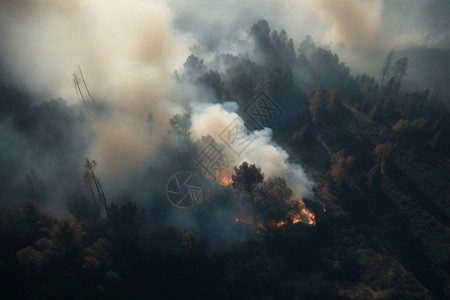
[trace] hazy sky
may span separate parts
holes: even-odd
[[[350,46],[366,51],[376,49],[390,48],[394,45],[419,42],[427,33],[441,33],[448,32],[450,28],[450,1],[444,0],[299,0],[276,1],[260,0],[241,1],[237,0],[221,1],[196,0],[187,2],[179,0],[169,0],[168,4],[173,20],[173,25],[179,32],[191,34],[194,38],[211,47],[217,46],[223,37],[236,36],[236,31],[251,27],[253,23],[262,18],[266,19],[275,30],[286,29],[289,35],[297,41],[303,39],[305,35],[310,34],[317,40],[327,43],[331,42],[338,43],[343,42]]]
[[[189,1],[175,0],[24,0],[3,0],[0,4],[0,53],[9,67],[12,78],[18,78],[33,91],[69,99],[73,96],[71,77],[73,69],[80,63],[92,77],[90,81],[93,86],[99,81],[102,94],[108,93],[108,87],[129,84],[123,81],[138,68],[140,76],[154,76],[161,73],[170,73],[181,66],[193,45],[200,44],[209,51],[228,51],[230,44],[245,38],[248,28],[260,19],[266,19],[273,30],[285,29],[289,37],[294,39],[295,47],[308,33],[321,44],[343,43],[357,53],[364,54],[372,51],[398,49],[406,45],[418,45],[428,33],[444,35],[450,33],[450,0],[292,0],[280,1],[258,0],[234,0],[220,1],[198,0]]]

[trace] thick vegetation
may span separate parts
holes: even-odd
[[[450,299],[450,188],[450,114],[447,107],[431,97],[429,91],[403,92],[400,85],[407,75],[408,57],[393,61],[389,55],[380,63],[381,79],[377,80],[364,74],[353,77],[343,62],[327,48],[317,46],[309,36],[296,47],[284,31],[271,31],[266,21],[259,21],[250,30],[256,59],[226,54],[217,55],[213,63],[207,65],[201,57],[189,56],[184,64],[185,72],[177,75],[179,81],[192,83],[203,91],[211,92],[217,102],[236,101],[241,109],[258,91],[266,91],[284,111],[283,117],[272,125],[275,140],[289,151],[294,162],[300,162],[316,182],[316,194],[326,207],[304,199],[316,216],[314,225],[294,221],[293,214],[299,214],[303,207],[292,200],[292,192],[284,178],[265,178],[258,166],[245,163],[234,168],[233,184],[216,192],[216,198],[199,204],[195,214],[201,221],[211,217],[213,201],[232,216],[219,225],[223,228],[232,228],[247,238],[222,251],[212,250],[212,240],[198,229],[180,231],[168,225],[155,227],[161,212],[170,208],[161,205],[145,210],[125,197],[117,203],[109,201],[95,173],[95,161],[85,160],[84,182],[70,189],[70,199],[61,199],[69,208],[71,216],[56,216],[40,208],[50,191],[32,171],[23,183],[14,185],[12,173],[17,160],[0,155],[0,196],[14,200],[31,198],[18,204],[2,207],[0,211],[0,272],[4,286],[15,298],[68,299],[106,298],[287,299]],[[69,163],[68,170],[78,170],[71,158],[57,153],[66,147],[83,148],[81,130],[83,123],[62,100],[52,100],[33,107],[27,96],[5,84],[0,87],[0,120],[23,135],[33,137],[36,150],[50,149],[58,161]],[[170,121],[172,132],[186,139],[191,125],[189,114],[174,116]],[[168,153],[182,164],[187,153]],[[54,122],[48,122],[47,114],[55,115]],[[226,69],[214,69],[214,65],[227,65]],[[63,127],[58,120],[66,120]]]

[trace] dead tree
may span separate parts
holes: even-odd
[[[95,113],[96,111],[96,106],[95,99],[91,94],[89,90],[88,86],[85,80],[82,70],[80,66],[78,66],[78,68],[77,72],[73,73],[73,81],[76,93],[80,103],[83,107],[89,111],[91,108],[91,106]]]
[[[102,216],[104,214],[109,215],[109,208],[104,192],[103,188],[99,180],[95,174],[94,171],[97,165],[95,160],[90,161],[87,157],[86,160],[85,165],[84,182],[88,192],[91,196],[97,211],[98,216]]]

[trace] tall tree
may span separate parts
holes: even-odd
[[[307,59],[309,59],[313,53],[315,51],[316,47],[315,43],[313,39],[310,35],[306,35],[305,39],[300,43],[298,52],[300,56],[304,56]]]
[[[103,188],[99,180],[94,171],[97,165],[95,160],[90,161],[88,158],[86,158],[85,165],[84,182],[90,196],[91,196],[97,210],[98,216],[100,216],[104,213],[109,214],[109,207],[104,193]]]
[[[183,65],[184,66],[185,74],[191,79],[195,79],[199,76],[206,72],[207,69],[204,63],[204,60],[196,56],[191,54]]]
[[[325,106],[324,91],[322,85],[319,85],[319,86],[313,96],[310,100],[309,110],[312,116],[313,122],[316,123],[319,119],[320,115],[323,113]]]
[[[347,180],[350,173],[354,165],[355,158],[351,155],[347,155],[346,151],[343,149],[332,155],[331,161],[331,168],[330,172],[332,176],[334,182],[339,188]]]
[[[255,199],[254,197],[255,187],[262,182],[264,178],[264,174],[262,173],[261,169],[256,167],[254,163],[250,165],[246,162],[244,162],[238,167],[234,167],[235,174],[232,175],[232,179],[233,181],[232,185],[234,189],[240,190],[246,192],[250,199],[250,202],[252,207],[254,223],[256,224]]]

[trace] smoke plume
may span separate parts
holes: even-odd
[[[233,161],[233,165],[239,166],[242,162],[246,161],[260,167],[266,177],[285,177],[289,185],[298,197],[308,197],[314,200],[312,190],[313,184],[299,165],[289,163],[289,154],[272,140],[272,130],[268,128],[253,132],[249,131],[245,128],[244,121],[234,111],[238,109],[236,103],[226,103],[224,104],[207,104],[193,109],[193,120],[192,137],[194,141],[199,139],[203,136],[211,135],[218,143],[227,138],[227,132],[223,132],[232,124],[233,128],[231,130],[242,133],[237,142],[231,144],[224,150],[229,160]],[[233,147],[238,147],[237,143],[247,146],[237,154]]]
[[[167,7],[159,2],[139,0],[131,2],[119,0],[113,1],[97,0],[89,1],[79,0],[65,1],[50,0],[46,1],[5,1],[0,4],[0,32],[6,42],[0,46],[2,57],[8,58],[6,67],[11,77],[37,99],[45,99],[61,97],[71,105],[79,105],[72,81],[72,74],[80,64],[90,90],[102,103],[104,112],[89,122],[95,134],[93,145],[84,155],[98,159],[100,175],[110,179],[118,179],[137,167],[152,153],[152,145],[160,143],[161,135],[166,132],[172,108],[171,102],[175,97],[172,84],[172,74],[175,67],[185,55],[170,28]],[[153,137],[150,144],[145,121],[150,110],[155,117]]]
[[[349,0],[342,1],[324,0],[318,1],[308,1],[312,6],[317,8],[322,13],[326,15],[325,19],[331,23],[330,40],[337,42],[343,42],[352,47],[363,49],[373,49],[377,44],[377,36],[380,23],[383,1],[371,1]]]

